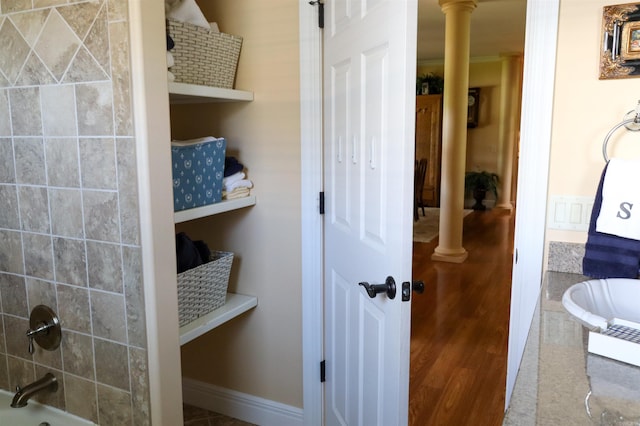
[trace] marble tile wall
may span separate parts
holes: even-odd
[[[51,370],[61,384],[56,394],[38,397],[44,402],[103,425],[149,425],[148,380],[137,197],[135,142],[131,107],[127,0],[70,1],[66,0],[0,0],[0,201],[3,207],[0,216],[0,388],[11,390],[31,382]],[[55,351],[46,351],[37,346],[34,355],[29,354],[26,333],[30,311],[38,304],[48,305],[59,314],[63,330],[62,345]]]

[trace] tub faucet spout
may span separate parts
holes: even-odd
[[[10,407],[15,408],[21,408],[26,406],[29,399],[37,393],[45,391],[56,392],[58,388],[58,384],[57,380],[53,374],[48,373],[40,379],[22,388],[18,386]]]

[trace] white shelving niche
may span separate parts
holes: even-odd
[[[257,297],[232,293],[227,293],[226,303],[221,307],[185,325],[180,328],[180,345],[183,345],[212,330],[220,325],[257,306]],[[183,104],[211,103],[224,102],[249,102],[254,100],[253,92],[240,90],[219,88],[182,83],[168,82],[170,104],[178,105]],[[256,198],[253,194],[243,198],[223,201],[214,204],[176,212],[174,214],[174,223],[179,223],[252,206],[256,204]]]

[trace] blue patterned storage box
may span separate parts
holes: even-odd
[[[226,140],[222,138],[207,137],[186,141],[172,142],[171,146],[173,164],[172,171],[173,180],[174,212],[220,202],[222,197],[222,182],[224,171]]]

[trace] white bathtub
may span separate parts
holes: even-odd
[[[89,421],[52,407],[44,405],[32,400],[29,401],[27,406],[22,408],[10,408],[13,395],[6,391],[0,389],[0,425],[5,426],[43,426],[47,425],[54,426],[74,426],[95,425],[95,423]]]

